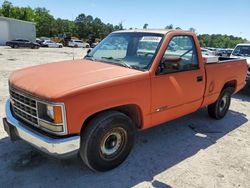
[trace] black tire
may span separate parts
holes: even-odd
[[[16,44],[12,47],[16,48],[19,48],[19,45]]]
[[[216,102],[208,106],[208,113],[210,116],[211,117],[218,120],[223,118],[227,113],[229,109],[231,102],[231,96],[233,92],[233,89],[229,87],[223,90],[220,95]]]
[[[86,45],[86,48],[90,48],[90,46],[88,45]]]
[[[74,45],[74,48],[78,48],[78,45]]]
[[[81,138],[80,155],[82,159],[89,168],[95,171],[105,171],[110,170],[118,166],[126,159],[130,152],[132,148],[134,141],[135,127],[132,121],[129,117],[122,113],[115,111],[106,111],[98,115],[88,123],[87,127],[82,131]]]

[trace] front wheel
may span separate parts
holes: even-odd
[[[132,148],[134,142],[134,138],[135,128],[130,118],[124,114],[116,111],[108,111],[102,113],[98,115],[88,123],[86,129],[82,132],[81,139],[80,155],[82,159],[88,167],[96,171],[105,171],[110,170],[116,167],[122,163],[126,159]]]
[[[223,118],[227,113],[229,109],[231,102],[232,88],[227,88],[223,90],[220,95],[216,102],[208,106],[208,113],[210,116],[211,117],[218,120]]]

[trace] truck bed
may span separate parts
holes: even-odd
[[[242,59],[231,58],[219,57],[219,61],[214,63],[209,63],[205,64],[206,78],[206,90],[205,90],[203,106],[205,106],[212,103],[216,101],[225,83],[230,82],[230,84],[234,84],[236,87],[234,92],[236,92],[243,88],[245,85],[247,66],[246,60]]]
[[[204,57],[206,58],[204,59],[209,58],[210,61],[209,62],[205,62],[205,64],[212,64],[225,63],[232,62],[240,60],[243,60],[238,58],[223,57],[211,56],[212,57],[207,56],[209,57]]]

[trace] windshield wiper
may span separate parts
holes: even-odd
[[[117,64],[128,68],[134,68],[132,66],[123,61],[121,60],[123,59],[116,59],[112,57],[100,57],[103,59],[113,60],[119,63]],[[112,64],[116,64],[118,63],[114,63]]]

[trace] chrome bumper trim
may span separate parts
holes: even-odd
[[[17,133],[20,138],[35,147],[39,150],[56,157],[62,157],[70,155],[78,151],[80,147],[80,136],[74,136],[66,138],[62,138],[54,139],[34,131],[34,130],[27,128],[23,123],[19,121],[12,115],[11,108],[11,104],[9,99],[8,98],[5,108],[7,121],[16,128]]]

